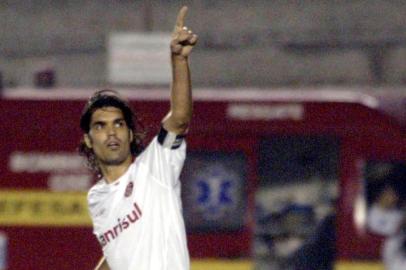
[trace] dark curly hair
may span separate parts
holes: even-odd
[[[144,151],[144,139],[146,135],[146,131],[139,118],[133,111],[128,102],[120,96],[118,92],[113,90],[105,89],[95,92],[85,106],[80,119],[80,127],[84,133],[89,133],[92,114],[98,109],[106,107],[114,107],[119,109],[123,112],[124,119],[129,129],[133,132],[134,138],[130,145],[130,151],[133,157]],[[97,176],[99,179],[101,176],[101,172],[95,155],[92,149],[87,146],[83,138],[79,145],[79,154],[87,159],[87,165]]]

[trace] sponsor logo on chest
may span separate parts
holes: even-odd
[[[102,247],[106,246],[109,243],[115,240],[120,234],[126,230],[133,224],[141,218],[142,214],[140,208],[136,202],[134,202],[132,206],[131,212],[122,217],[123,218],[118,218],[117,221],[116,225],[115,225],[98,236],[98,239]],[[131,191],[132,193],[132,188]]]

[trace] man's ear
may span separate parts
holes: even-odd
[[[130,128],[129,132],[130,130],[130,143],[132,143],[134,139],[134,134],[132,130]]]
[[[88,134],[84,134],[84,141],[87,147],[90,149],[92,148],[92,142],[90,136]]]

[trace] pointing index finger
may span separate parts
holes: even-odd
[[[184,22],[186,15],[188,9],[187,6],[183,6],[180,10],[177,16],[176,22],[176,26],[174,27],[178,28],[182,28],[184,26]]]

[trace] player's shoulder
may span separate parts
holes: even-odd
[[[105,188],[107,185],[106,181],[103,179],[98,180],[89,190],[88,193],[93,193]]]
[[[100,199],[104,193],[108,192],[107,188],[107,183],[102,179],[98,181],[89,189],[89,190],[87,194],[87,198],[89,205],[90,206],[91,206],[99,201],[99,197]]]

